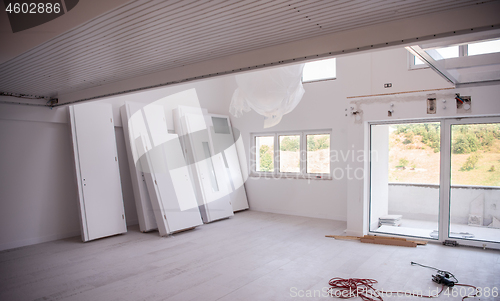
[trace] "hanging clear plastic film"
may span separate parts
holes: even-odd
[[[230,112],[233,116],[238,117],[242,116],[243,112],[248,112],[252,109],[259,114],[264,116],[264,128],[268,128],[277,125],[281,120],[283,115],[292,111],[299,103],[305,91],[302,85],[302,75],[304,64],[297,64],[299,65],[288,66],[245,73],[236,75],[236,80],[238,87],[233,94],[230,106]]]

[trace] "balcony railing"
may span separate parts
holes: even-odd
[[[392,183],[389,183],[389,193],[388,208],[389,214],[397,214],[401,215],[406,219],[432,221],[437,221],[439,212],[439,184]],[[470,218],[471,214],[477,215],[478,210],[482,212],[482,226],[489,226],[492,222],[494,217],[500,220],[500,187],[484,186],[476,186],[452,185],[450,194],[452,200],[450,208],[450,222],[456,224],[470,224]],[[478,206],[483,207],[482,211]]]

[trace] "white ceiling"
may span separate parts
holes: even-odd
[[[392,0],[295,1],[289,0],[263,1],[251,0],[234,1],[230,0],[170,1],[133,1],[99,16],[40,45],[0,65],[0,92],[54,96],[111,83],[204,61],[307,38],[438,12],[478,5],[478,1],[464,0]]]
[[[6,9],[3,1],[0,1],[0,40],[4,44],[0,48],[0,64],[5,62],[69,30],[85,23],[92,19],[123,5],[131,0],[84,0],[79,2],[69,13],[65,14],[49,22],[19,32],[13,33],[11,27],[7,13],[3,13]]]

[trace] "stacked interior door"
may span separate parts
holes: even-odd
[[[181,137],[187,161],[189,165],[193,179],[200,212],[204,222],[207,223],[232,216],[233,212],[230,198],[231,188],[230,180],[227,175],[223,157],[221,153],[216,153],[213,148],[203,112],[202,109],[179,106],[174,112],[174,120],[176,131]]]
[[[177,135],[168,133],[163,105],[149,104],[134,112],[128,120],[129,129],[133,128],[138,129],[133,135],[129,135],[135,146],[153,212],[159,232],[161,236],[196,227],[202,222],[193,186]],[[128,108],[141,106],[137,104],[127,103]],[[142,205],[143,201],[135,203]]]
[[[225,115],[207,114],[206,113],[205,118],[211,143],[215,154],[219,154],[220,153],[223,159],[227,175],[230,181],[230,197],[233,209],[234,212],[249,209],[246,192],[244,185],[244,181],[241,170],[235,141],[229,117]]]
[[[70,120],[78,193],[82,240],[87,241],[127,232],[121,185],[115,135],[112,108],[110,104],[101,104],[89,103],[69,107]]]
[[[152,205],[150,199],[145,180],[143,164],[141,159],[145,155],[141,148],[137,148],[137,142],[141,141],[141,137],[147,135],[147,130],[145,124],[143,115],[141,110],[144,105],[143,103],[127,102],[121,109],[121,115],[127,151],[127,154],[133,189],[140,230],[146,232],[157,229],[157,226]]]

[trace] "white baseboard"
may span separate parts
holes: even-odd
[[[346,220],[341,218],[329,216],[325,214],[304,214],[298,213],[294,211],[288,210],[278,210],[271,208],[263,208],[250,205],[250,210],[255,211],[272,213],[289,215],[306,217],[315,218],[325,219],[339,221],[346,222]]]

